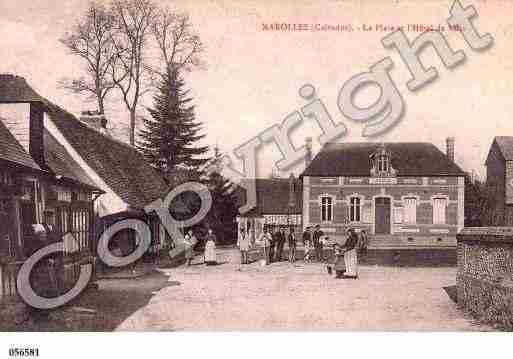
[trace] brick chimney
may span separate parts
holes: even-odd
[[[84,123],[100,132],[105,133],[103,134],[108,134],[107,129],[107,120],[104,114],[97,111],[81,111],[80,121]]]
[[[450,161],[454,162],[455,156],[455,138],[453,137],[449,137],[447,138],[446,139],[446,154],[447,156]]]
[[[45,168],[43,131],[44,133],[45,100],[33,90],[23,77],[9,74],[0,74],[0,116],[9,130],[17,140],[31,156],[39,166]]]
[[[312,160],[312,137],[306,137],[305,140],[305,145],[307,153],[306,152],[305,163],[305,168],[307,168],[310,164]]]
[[[295,187],[295,178],[293,173],[291,173],[289,177],[289,198],[288,205],[290,209],[293,209],[295,206],[296,201],[295,198],[295,192],[296,194]]]
[[[45,111],[44,104],[40,102],[34,102],[30,104],[30,123],[29,136],[30,140],[29,145],[29,153],[34,160],[42,167],[46,167],[45,165],[44,148],[44,140],[43,136],[44,132],[44,116]]]

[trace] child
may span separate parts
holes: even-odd
[[[186,246],[185,255],[186,262],[186,266],[190,266],[192,262],[192,260],[194,256],[194,252],[193,248],[197,241],[193,233],[190,229],[184,238],[184,242]]]
[[[267,265],[270,263],[270,247],[272,240],[271,234],[269,233],[268,232],[268,227],[264,225],[263,231],[257,240],[257,243],[263,246],[264,252],[264,264]]]
[[[304,242],[304,253],[305,251],[304,257],[304,261],[308,263],[309,262],[311,261],[312,252],[313,248],[311,241],[312,240],[306,239]]]
[[[342,278],[346,270],[344,258],[344,251],[342,247],[342,246],[337,243],[335,243],[333,247],[334,249],[334,258],[335,256],[334,262],[335,278]]]

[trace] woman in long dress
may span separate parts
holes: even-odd
[[[264,257],[265,263],[266,265],[270,263],[271,258],[270,257],[270,248],[272,240],[271,234],[269,234],[268,229],[268,227],[264,227],[263,231],[260,235],[257,241],[262,247],[263,245],[264,253]]]
[[[344,278],[351,278],[356,279],[358,276],[357,252],[356,248],[358,241],[358,236],[352,228],[348,230],[348,238],[344,245],[345,251],[344,255],[344,259],[346,270],[346,274],[345,272]]]
[[[246,231],[244,227],[241,227],[238,237],[237,245],[239,248],[241,256],[241,264],[248,264],[249,260],[248,259],[248,253],[250,245],[250,240],[249,235]]]
[[[214,265],[217,263],[216,256],[216,237],[213,233],[212,229],[209,229],[206,238],[205,250],[204,257],[204,261],[206,265]]]
[[[185,257],[186,261],[186,265],[189,266],[191,263],[194,256],[194,252],[193,248],[197,241],[194,235],[192,230],[189,230],[184,239],[185,244],[186,246]]]

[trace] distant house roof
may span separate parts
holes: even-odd
[[[244,216],[260,216],[266,214],[289,214],[290,190],[290,184],[289,179],[259,179],[255,179],[257,204],[255,208],[244,214]],[[294,205],[291,210],[290,214],[295,213],[300,213],[302,208],[302,187],[301,182],[296,178],[293,182]],[[245,189],[239,186],[234,193],[237,205],[242,207],[246,202],[246,193]]]
[[[497,136],[494,138],[494,142],[497,146],[500,152],[504,159],[504,160],[509,161],[513,160],[513,136]],[[493,147],[493,142],[492,145]]]
[[[383,143],[365,143],[327,143],[315,157],[302,175],[307,176],[369,176],[371,168],[370,157]],[[397,172],[397,176],[464,176],[462,169],[452,161],[434,145],[429,143],[384,143],[387,150],[391,152],[391,165]]]
[[[44,99],[31,88],[23,77],[18,76],[9,74],[0,74],[0,103],[19,103],[40,102],[44,102]]]
[[[76,117],[52,103],[45,101],[49,116],[62,134],[83,159],[124,202],[134,209],[140,209],[168,192],[168,187],[163,180],[136,149],[101,133],[79,121]]]
[[[0,159],[6,161],[32,169],[41,170],[34,160],[25,150],[22,146],[4,124],[4,119],[0,118]]]

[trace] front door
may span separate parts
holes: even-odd
[[[379,197],[375,199],[375,234],[390,234],[391,232],[390,222],[391,204],[390,198],[386,197]]]

